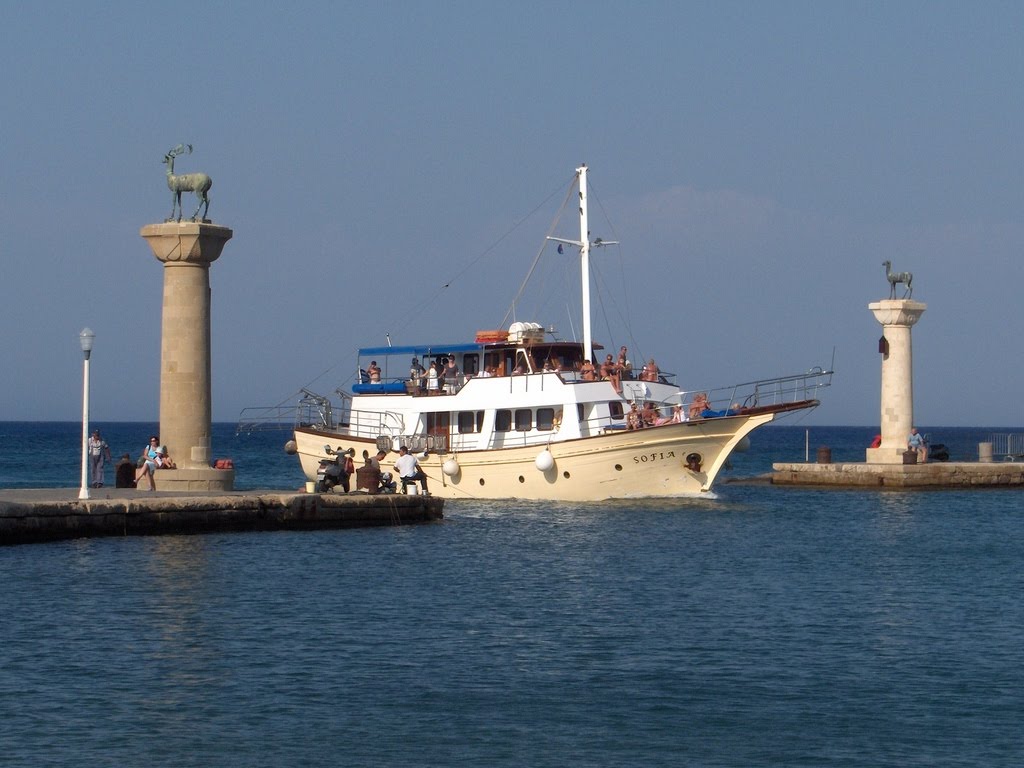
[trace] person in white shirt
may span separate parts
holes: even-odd
[[[404,445],[399,448],[399,456],[395,464],[395,469],[399,476],[403,481],[403,491],[408,481],[419,481],[424,494],[428,493],[427,482],[427,477],[423,472],[418,463],[416,457],[409,453],[408,448]]]

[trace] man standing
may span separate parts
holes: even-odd
[[[395,469],[402,481],[403,491],[404,492],[409,481],[410,482],[419,481],[424,495],[428,494],[427,483],[427,477],[423,472],[418,463],[416,457],[409,453],[408,448],[404,445],[399,448],[399,456],[395,464]]]
[[[105,461],[111,461],[111,455],[109,446],[102,438],[99,430],[94,430],[88,441],[88,452],[91,475],[91,486],[95,488],[103,488],[105,476]]]
[[[918,463],[925,463],[927,460],[927,445],[922,435],[919,434],[917,428],[912,428],[908,441],[908,450],[916,451]]]

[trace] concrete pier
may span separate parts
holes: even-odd
[[[846,463],[819,464],[803,463],[773,463],[772,485],[896,489],[957,489],[1011,487],[1024,487],[1024,462],[983,463],[979,462],[930,462],[916,465],[892,464]]]
[[[6,545],[94,537],[208,533],[220,531],[261,531],[331,529],[423,523],[442,519],[444,500],[433,497],[354,493],[350,494],[261,491],[195,494],[149,492],[132,489],[104,489],[96,491],[90,500],[78,500],[78,489],[42,489],[38,490],[0,490],[0,545]]]

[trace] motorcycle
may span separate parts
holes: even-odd
[[[943,462],[949,461],[950,455],[946,445],[939,443],[932,443],[930,439],[930,435],[923,436],[928,449],[928,460]]]
[[[325,445],[324,449],[327,456],[320,460],[317,472],[316,492],[328,492],[342,483],[345,476],[344,465],[346,452],[339,445],[337,449],[332,449],[329,445]]]

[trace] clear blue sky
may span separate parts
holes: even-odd
[[[242,407],[286,402],[303,384],[327,393],[349,376],[358,345],[458,340],[500,323],[553,217],[561,195],[490,251],[489,247],[587,162],[597,198],[592,231],[623,246],[599,252],[600,279],[629,288],[620,304],[600,306],[594,336],[609,347],[624,343],[696,387],[803,371],[836,355],[837,379],[809,423],[868,425],[878,423],[880,329],[865,305],[888,295],[882,260],[914,273],[915,297],[929,308],[914,330],[916,418],[923,425],[1020,425],[1024,364],[1022,173],[1024,169],[1024,6],[1019,3],[611,2],[163,3],[2,3],[0,9],[2,200],[1,211],[0,419],[73,420],[80,417],[81,357],[76,334],[86,325],[94,330],[92,417],[95,422],[158,418],[161,270],[138,231],[171,211],[161,156],[180,141],[196,146],[177,168],[213,176],[211,217],[236,233],[213,270],[213,418],[233,422]],[[567,303],[545,283],[533,317],[570,335]]]

